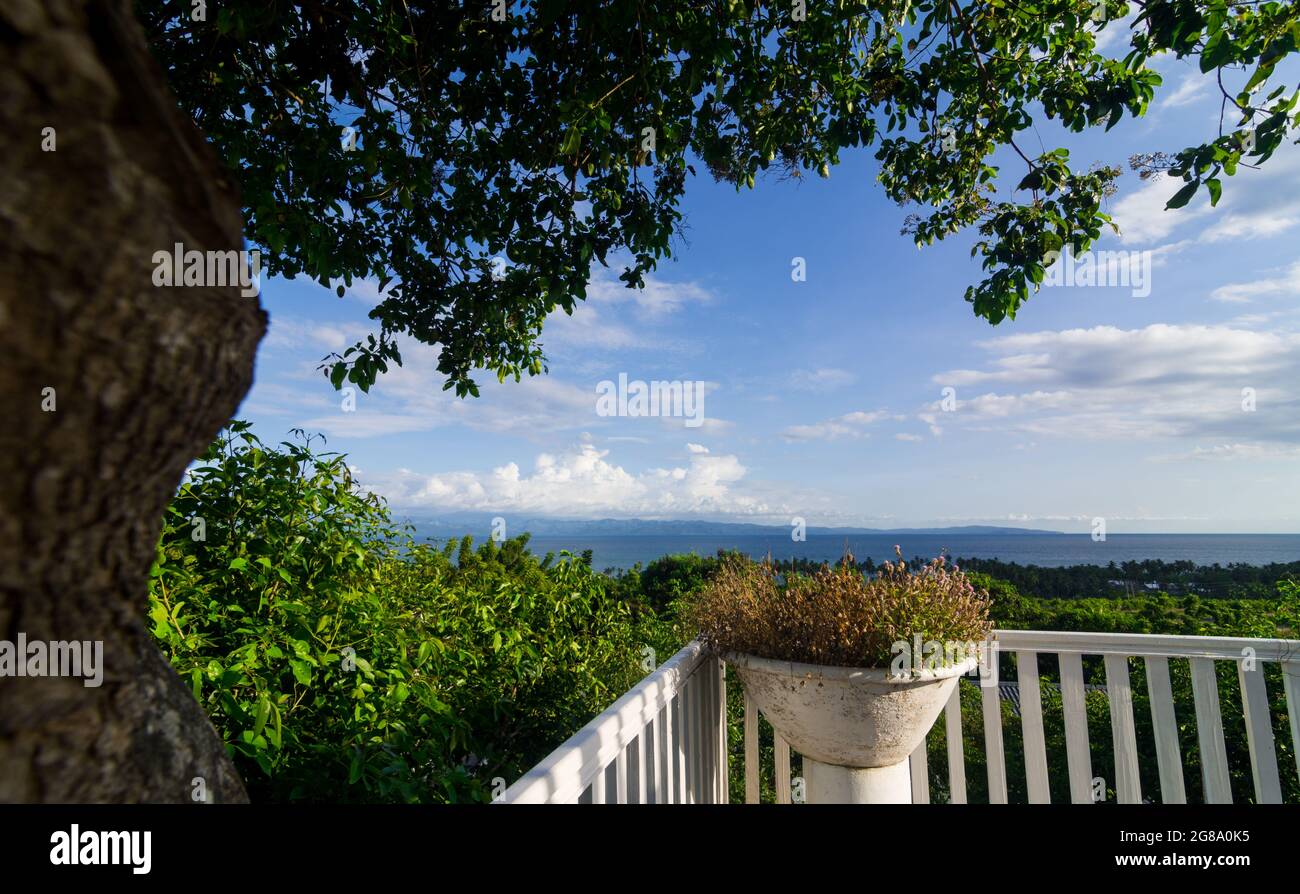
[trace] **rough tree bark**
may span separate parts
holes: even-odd
[[[240,206],[234,186],[193,124],[181,116],[125,0],[0,0],[0,403],[6,415],[0,422],[0,640],[103,641],[104,678],[98,689],[71,678],[0,677],[0,800],[36,802],[189,801],[194,777],[202,777],[213,801],[245,800],[243,785],[197,701],[157,650],[144,627],[147,580],[164,509],[185,469],[230,417],[251,383],[254,353],[267,324],[257,299],[240,296],[238,287],[155,288],[152,255],[177,243],[201,251],[242,249]]]

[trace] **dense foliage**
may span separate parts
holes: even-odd
[[[889,667],[896,654],[894,643],[912,644],[916,636],[923,643],[982,643],[990,630],[988,596],[976,589],[963,573],[952,569],[940,558],[914,572],[903,562],[885,563],[880,574],[868,579],[850,561],[806,575],[780,576],[771,564],[733,558],[723,562],[707,584],[689,599],[687,616],[706,644],[719,653],[744,653],[761,657],[832,666]]]
[[[152,576],[150,612],[154,636],[216,725],[255,799],[339,801],[487,801],[643,676],[645,651],[654,644],[651,615],[634,624],[626,605],[607,593],[607,580],[571,557],[542,562],[526,551],[527,537],[473,549],[469,539],[437,549],[409,541],[377,499],[356,489],[342,457],[312,451],[310,442],[265,446],[241,423],[235,423],[194,468],[172,503]]]
[[[1185,560],[1169,561],[1154,559],[1054,567],[1027,565],[995,559],[957,557],[953,564],[967,572],[978,572],[989,578],[1007,582],[1038,597],[1065,599],[1165,594],[1198,596],[1213,599],[1271,598],[1276,592],[1276,581],[1300,577],[1300,562],[1254,565],[1243,563],[1200,565]],[[774,565],[781,572],[811,573],[827,564],[822,560],[795,557],[775,561]],[[858,562],[857,566],[864,574],[875,574],[879,567],[871,557]],[[910,567],[919,568],[930,560],[914,556],[909,562]]]
[[[1066,599],[1081,597],[1130,596],[1153,592],[1198,596],[1213,599],[1269,598],[1274,595],[1276,582],[1288,578],[1300,578],[1300,562],[1253,565],[1243,563],[1199,565],[1189,561],[1165,561],[1154,559],[1097,565],[1080,565],[1048,568],[987,559],[963,558],[956,561],[964,570],[982,572],[1013,584],[1040,597]]]
[[[621,278],[634,285],[672,251],[687,183],[697,159],[718,179],[751,189],[765,170],[827,175],[846,149],[873,146],[886,196],[927,209],[906,225],[919,246],[973,227],[986,278],[965,292],[976,313],[995,323],[1014,314],[1044,277],[1045,258],[1069,244],[1084,252],[1110,222],[1100,206],[1120,172],[1114,164],[1074,163],[1066,146],[1025,152],[1048,120],[1073,133],[1145,115],[1162,80],[1147,62],[1167,53],[1214,73],[1230,114],[1208,141],[1173,153],[1153,152],[1134,162],[1145,173],[1165,170],[1184,181],[1168,204],[1179,208],[1201,187],[1217,202],[1226,176],[1267,161],[1288,134],[1297,97],[1273,76],[1300,41],[1300,10],[1293,3],[1216,0],[966,0],[879,0],[870,3],[725,0],[647,4],[630,0],[451,3],[416,0],[314,0],[302,3],[225,0],[200,18],[189,0],[137,1],[136,10],[179,103],[210,139],[241,187],[248,240],[265,250],[264,269],[271,274],[308,276],[328,285],[370,276],[381,284],[375,334],[322,365],[337,386],[346,378],[365,388],[399,356],[397,336],[404,333],[440,349],[439,369],[459,394],[478,393],[471,372],[482,366],[504,378],[543,370],[539,333],[546,315],[584,299],[593,264],[627,263]],[[1101,35],[1119,31],[1115,55],[1102,49]],[[999,167],[1006,159],[1017,169],[1006,180]]]
[[[711,578],[722,562],[729,558],[741,558],[739,553],[720,551],[718,556],[702,556],[693,553],[664,556],[649,563],[644,568],[639,565],[625,571],[607,570],[622,598],[640,609],[649,609],[658,613],[673,613],[676,603],[682,602],[701,589]]]

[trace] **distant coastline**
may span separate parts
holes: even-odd
[[[564,536],[728,536],[790,536],[793,525],[769,525],[697,520],[613,519],[576,519],[499,516],[505,518],[510,535],[526,532],[539,537]],[[900,536],[915,535],[938,536],[1072,536],[1055,530],[984,525],[908,528],[831,527],[808,525],[804,531],[807,536]],[[408,514],[395,513],[424,531],[437,532],[445,536],[458,536],[467,532],[490,531],[495,515],[486,513]]]
[[[631,568],[670,554],[714,555],[719,550],[737,550],[755,558],[769,555],[776,559],[802,558],[817,561],[838,561],[848,550],[859,562],[868,558],[878,562],[894,559],[896,544],[907,558],[946,555],[954,559],[969,558],[991,559],[1041,567],[1096,566],[1154,559],[1206,566],[1240,564],[1257,566],[1300,561],[1300,534],[1112,534],[1104,541],[1094,541],[1088,533],[989,533],[913,531],[819,533],[811,528],[803,541],[792,540],[789,529],[772,527],[760,533],[614,534],[559,534],[530,532],[529,550],[538,555],[567,551],[577,556],[590,549],[593,566],[599,570]],[[443,542],[472,534],[476,543],[490,538],[490,525],[450,530],[415,524],[417,538]],[[525,531],[508,527],[506,536],[515,536]]]

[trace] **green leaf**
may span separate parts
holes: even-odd
[[[266,730],[266,735],[273,746],[278,749],[283,747],[282,726],[282,721],[280,709],[273,701],[271,707],[272,714],[274,721],[273,728]]]
[[[1212,178],[1205,181],[1207,187],[1210,195],[1212,207],[1217,205],[1222,191],[1222,184],[1220,180],[1216,178]]]
[[[1227,31],[1220,31],[1210,39],[1202,51],[1199,65],[1201,73],[1206,73],[1222,66],[1232,57],[1233,46]]]
[[[268,718],[271,707],[270,699],[264,694],[258,698],[255,716],[253,731],[255,735],[261,734]]]
[[[1192,181],[1183,186],[1166,204],[1166,210],[1172,210],[1185,206],[1194,194],[1199,184],[1199,181]]]

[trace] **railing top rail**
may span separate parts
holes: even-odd
[[[1261,661],[1300,660],[1300,640],[1205,636],[1059,631],[999,630],[993,631],[1000,651],[1025,651],[1101,655],[1188,657],[1220,659],[1241,659],[1249,655]]]
[[[501,800],[505,803],[566,803],[576,801],[595,776],[607,766],[677,694],[705,658],[700,640],[693,640],[557,748],[546,758],[508,788]]]

